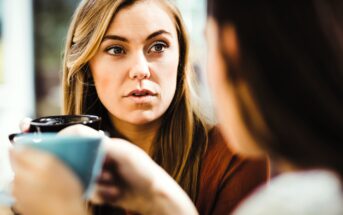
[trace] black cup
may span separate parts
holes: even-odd
[[[69,126],[79,124],[85,125],[90,127],[96,130],[100,130],[101,117],[93,115],[56,115],[54,116],[48,116],[35,119],[30,122],[29,132],[58,132],[63,129]],[[16,133],[14,134],[10,134],[9,136],[10,142],[11,140],[11,143],[15,136],[22,134],[20,133]]]

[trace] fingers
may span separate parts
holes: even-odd
[[[52,155],[46,152],[44,152],[40,150],[33,149],[25,147],[21,146],[23,147],[16,147],[10,150],[10,154],[11,162],[13,166],[14,170],[16,170],[16,168],[31,169],[36,169],[38,170],[45,169],[47,165],[54,164],[52,163],[58,162],[56,158]]]
[[[112,186],[106,186],[96,185],[94,189],[94,191],[91,197],[90,196],[90,200],[93,204],[100,205],[105,203],[115,205],[116,202],[120,199],[122,195],[120,189],[116,187]]]
[[[102,186],[114,186],[123,188],[123,189],[127,187],[125,180],[122,175],[119,171],[116,161],[109,156],[107,156],[104,162],[101,173],[97,179],[97,185]]]
[[[28,132],[30,127],[30,123],[32,120],[31,118],[27,117],[23,119],[19,122],[19,127],[22,132]]]
[[[112,185],[116,184],[114,182],[114,177],[110,172],[105,170],[104,168],[103,171],[100,176],[99,176],[97,180],[97,184],[102,185]]]
[[[124,191],[128,192],[127,191],[127,185],[122,177],[118,171],[117,163],[111,157],[107,156],[103,164],[102,173],[98,176],[94,194],[92,195],[91,200],[94,204],[98,204],[107,203],[112,205],[116,205],[119,200],[123,198]]]
[[[98,193],[97,188],[97,187],[95,187],[89,199],[90,202],[95,205],[101,205],[105,204],[104,200],[101,197]]]
[[[110,186],[98,186],[97,190],[97,194],[103,201],[112,204],[116,204],[121,198],[122,200],[122,192],[119,191],[121,190],[116,187]]]
[[[54,168],[53,163],[58,161],[54,157],[46,153],[36,150],[24,148],[15,148],[10,150],[10,155],[11,163],[15,176],[13,183],[13,189],[12,191],[14,196],[18,198],[22,192],[24,192],[27,187],[26,184],[35,185],[40,182],[36,179],[40,176],[45,177],[44,173],[45,173],[47,169]]]
[[[149,157],[142,149],[131,143],[125,140],[117,138],[109,138],[105,137],[102,145],[105,151],[113,158],[119,163],[123,163],[120,161],[128,161],[126,160],[130,158],[128,157],[136,157],[145,156]]]
[[[26,193],[30,193],[31,188],[34,184],[38,183],[35,179],[35,175],[31,174],[34,172],[39,172],[35,169],[37,169],[36,164],[31,161],[31,160],[27,158],[31,156],[34,154],[33,150],[25,149],[12,149],[10,152],[11,163],[14,171],[15,173],[15,177],[13,182],[12,191],[13,196],[17,199],[17,203],[19,203],[18,208],[20,209],[21,204],[22,205],[26,205],[26,203],[28,199],[21,197],[26,195]],[[28,187],[27,184],[31,184]]]
[[[29,148],[22,147],[22,148],[16,147],[10,151],[10,155],[11,161],[15,175],[12,188],[12,193],[15,198],[18,205],[18,209],[26,212],[27,210],[31,211],[43,209],[42,208],[41,202],[44,202],[45,206],[50,205],[45,209],[50,210],[50,206],[55,206],[59,209],[59,205],[63,205],[68,203],[73,204],[73,202],[78,202],[82,195],[83,189],[79,180],[70,169],[65,166],[62,162],[52,155],[46,152]],[[34,214],[51,214],[49,213],[38,213],[31,213]]]
[[[104,163],[102,172],[98,178],[96,184],[93,195],[92,194],[91,200],[94,204],[98,204],[107,203],[114,205],[121,196],[121,190],[126,188],[125,187],[123,181],[120,176],[116,172],[116,166],[112,164],[109,158],[106,158],[105,162]]]
[[[10,159],[12,167],[15,173],[16,172],[21,172],[31,167],[29,164],[29,160],[27,156],[25,156],[25,152],[30,153],[30,151],[29,149],[25,149],[22,147],[18,147],[16,148],[12,148],[10,151]]]

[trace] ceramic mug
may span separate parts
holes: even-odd
[[[84,190],[84,196],[87,197],[91,194],[94,183],[95,185],[96,177],[100,174],[104,157],[104,152],[101,145],[103,137],[101,135],[97,136],[71,136],[57,135],[57,133],[26,133],[17,136],[14,140],[14,150],[20,147],[27,147],[47,152],[54,156],[72,170],[79,179]]]

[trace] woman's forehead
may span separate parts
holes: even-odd
[[[143,2],[138,2],[130,6],[124,8],[119,11],[114,17],[108,29],[107,34],[111,34],[132,35],[138,36],[140,35],[145,36],[150,34],[154,32],[162,30],[168,32],[173,36],[177,36],[175,23],[166,8],[161,6],[162,5],[155,2],[157,1],[141,1]]]

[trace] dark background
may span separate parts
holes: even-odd
[[[79,2],[79,0],[34,0],[33,5],[34,17],[35,65],[35,82],[36,106],[36,113],[37,117],[47,115],[60,114],[61,110],[62,94],[62,90],[60,86],[62,74],[62,57],[67,34],[67,29],[73,13]]]

